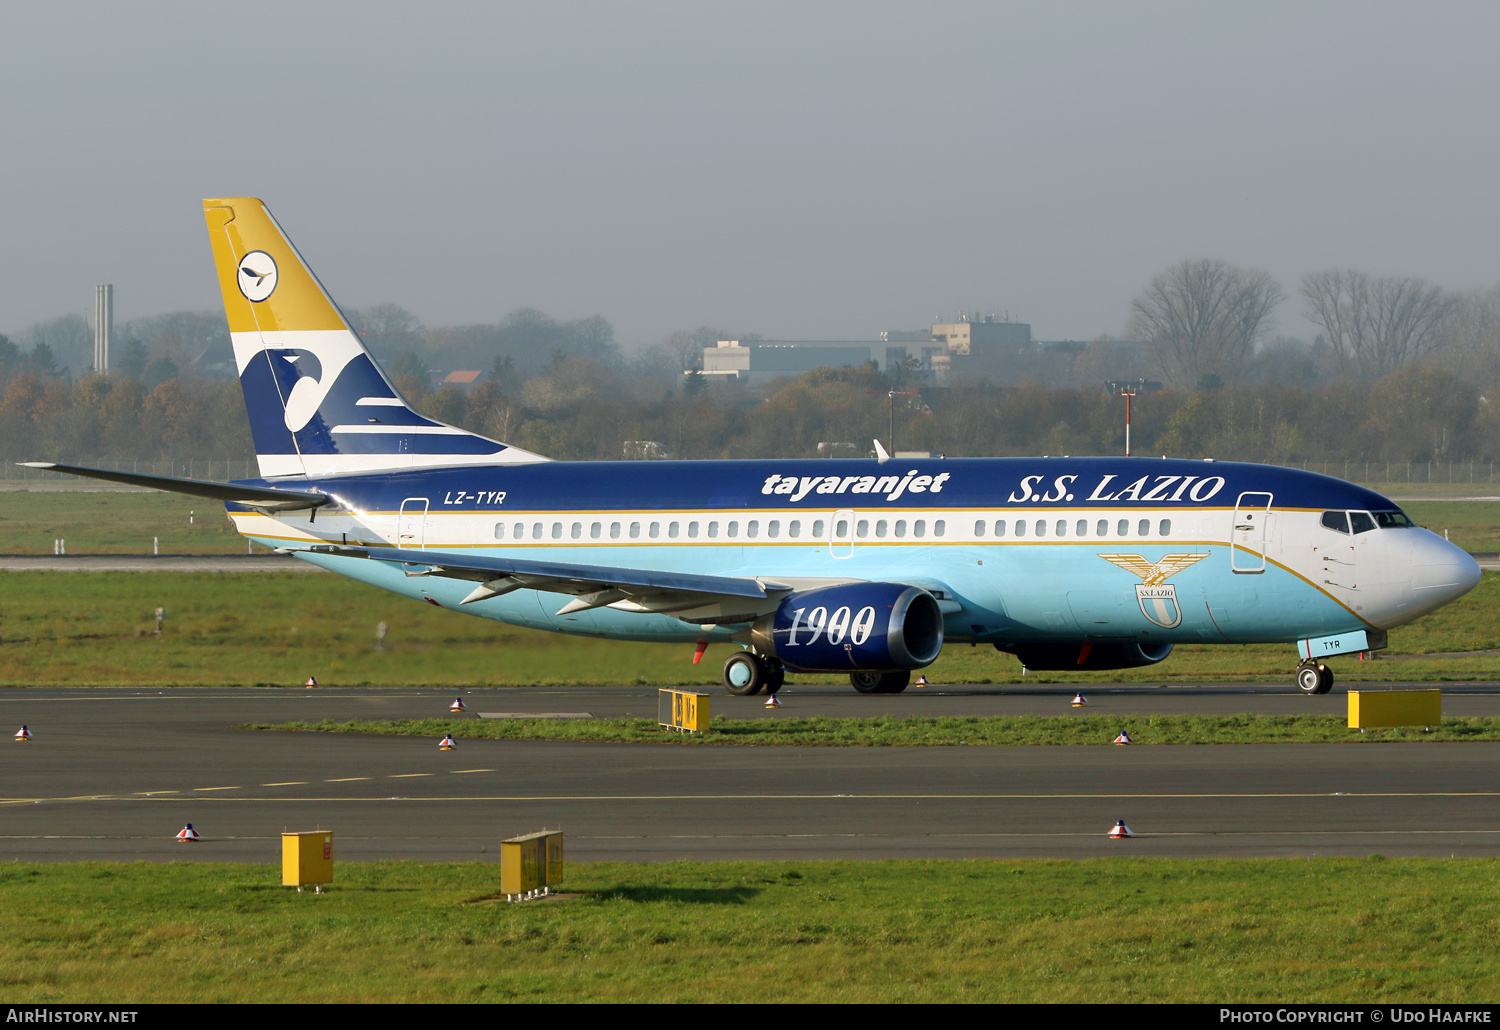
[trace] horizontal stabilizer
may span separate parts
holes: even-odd
[[[17,463],[24,467],[39,469],[230,502],[265,511],[283,511],[309,509],[332,503],[330,498],[321,494],[196,480],[81,467],[48,462],[31,461]]]

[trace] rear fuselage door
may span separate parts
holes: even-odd
[[[425,532],[429,503],[428,498],[408,498],[403,501],[398,521],[398,532],[397,547],[420,549],[425,548]]]
[[[1270,493],[1246,492],[1239,495],[1234,513],[1230,539],[1232,572],[1244,574],[1264,573],[1268,536],[1271,524],[1270,511],[1273,497]]]

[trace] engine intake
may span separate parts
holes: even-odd
[[[913,669],[929,666],[939,655],[943,641],[943,618],[937,601],[930,593],[917,587],[888,583],[857,583],[790,593],[774,613],[760,617],[751,628],[752,641],[758,650],[779,659],[790,671],[810,672]]]
[[[1137,642],[1101,644],[1080,641],[1076,643],[994,646],[998,649],[1015,655],[1028,670],[1041,671],[1098,671],[1131,668],[1153,665],[1166,659],[1174,647],[1171,643]]]

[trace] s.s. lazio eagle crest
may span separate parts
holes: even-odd
[[[1102,558],[1141,577],[1143,582],[1135,588],[1141,611],[1148,620],[1164,629],[1173,629],[1182,623],[1183,616],[1175,591],[1175,585],[1165,583],[1166,579],[1208,556],[1207,552],[1196,554],[1168,554],[1154,564],[1139,554],[1099,554]]]

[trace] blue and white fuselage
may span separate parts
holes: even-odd
[[[431,469],[306,481],[337,503],[311,512],[275,513],[229,505],[241,534],[373,585],[455,608],[469,591],[464,581],[409,576],[398,566],[306,550],[309,545],[371,546],[752,578],[781,583],[901,582],[933,589],[943,602],[945,639],[1013,644],[1091,640],[1226,643],[1279,642],[1395,628],[1452,600],[1478,582],[1473,558],[1434,534],[1408,525],[1395,504],[1373,492],[1330,477],[1270,466],[1156,459],[1020,458],[895,461],[768,461],[555,463]],[[472,614],[539,628],[630,639],[688,640],[733,637],[735,625],[700,625],[667,615],[642,613],[623,603],[559,615],[568,595],[526,590],[462,605]],[[1328,512],[1360,514],[1360,532],[1325,525]],[[1185,566],[1154,577],[1149,570],[1175,555]]]

